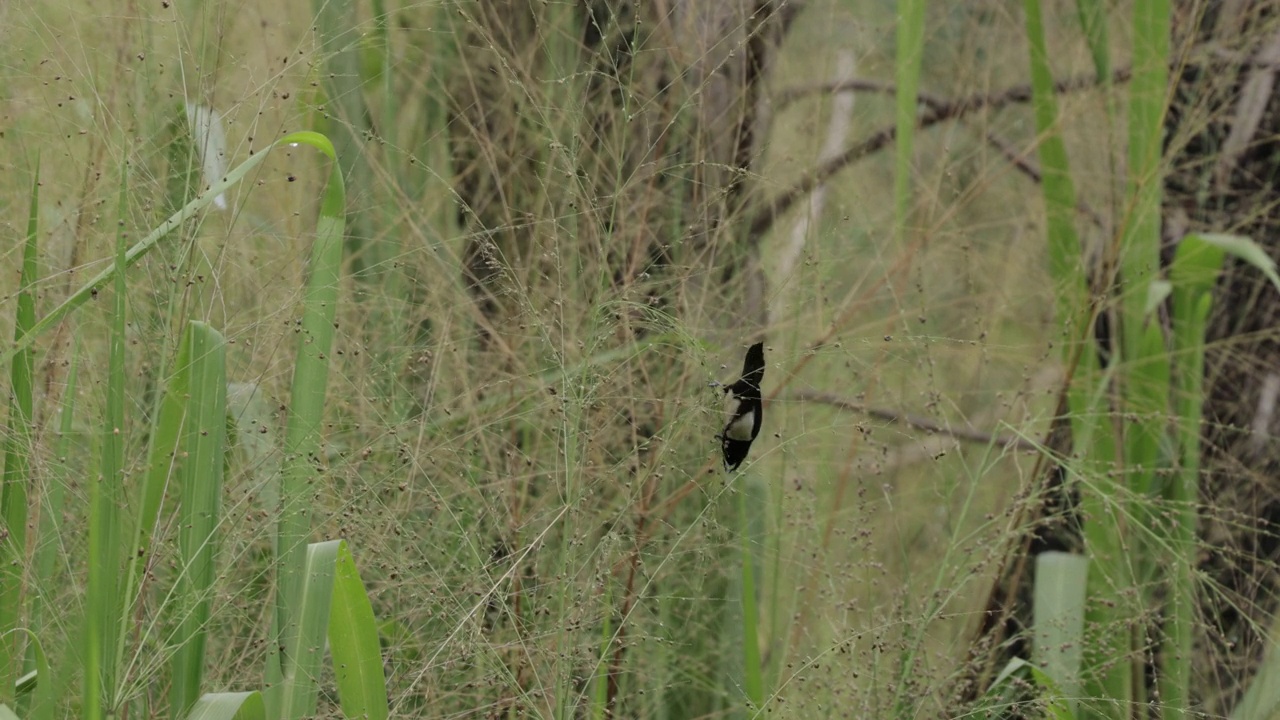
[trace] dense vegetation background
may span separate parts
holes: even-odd
[[[1280,700],[1273,649],[1276,575],[1276,276],[1274,270],[1274,2],[749,1],[597,2],[130,2],[111,7],[69,0],[4,8],[3,197],[11,272],[0,278],[14,334],[0,540],[0,702],[22,717],[1164,717],[1270,717]],[[708,383],[733,379],[748,343],[766,340],[766,423],[743,473],[722,472],[717,441],[722,393]]]

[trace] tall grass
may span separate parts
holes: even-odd
[[[725,40],[682,55],[692,16],[652,16],[653,5],[536,3],[399,5],[376,0],[243,12],[143,9],[139,26],[101,22],[119,52],[88,70],[66,62],[45,10],[27,10],[25,29],[59,59],[31,76],[58,89],[45,119],[8,132],[68,150],[44,166],[45,188],[30,194],[13,344],[0,352],[12,373],[2,508],[8,528],[0,584],[0,701],[25,716],[317,717],[856,717],[1013,716],[1029,707],[1055,717],[1114,716],[1151,704],[1170,716],[1194,707],[1195,557],[1205,311],[1222,258],[1244,256],[1268,271],[1252,244],[1223,235],[1189,235],[1163,280],[1152,244],[1164,167],[1159,145],[1168,7],[1141,2],[1128,133],[1128,182],[1072,134],[1084,117],[1064,94],[1113,87],[1106,4],[1080,2],[1083,32],[1029,0],[1023,17],[915,0],[891,6],[811,7],[797,18],[775,65],[756,54],[757,16],[727,22]],[[963,640],[1002,551],[1026,536],[1037,476],[1029,460],[1063,377],[1073,453],[1044,452],[1080,491],[1083,548],[1036,559],[1035,623],[1026,658],[994,670],[975,707],[956,700],[981,649]],[[719,390],[755,334],[769,338],[766,425],[742,474],[718,471]],[[812,167],[812,122],[829,90],[809,85],[828,48],[857,54],[855,144]],[[1103,256],[1121,259],[1120,285],[1092,286],[1079,210],[1100,195],[1092,183],[1124,188]],[[818,182],[831,191],[783,276],[765,207],[790,207]],[[743,129],[719,123],[771,105],[745,159],[718,154]],[[1103,312],[1121,317],[1117,347],[1104,367],[1090,331]],[[758,95],[721,105],[724,79],[768,68]],[[1039,192],[1017,174],[1019,149],[1038,156]],[[1047,239],[1028,229],[1043,207]],[[1141,681],[1153,662],[1158,698]],[[1169,337],[1153,319],[1168,305]]]
[[[1085,692],[1080,717],[1129,717],[1134,706],[1153,699],[1145,685],[1148,638],[1158,635],[1157,694],[1160,717],[1182,717],[1193,710],[1192,674],[1195,609],[1200,590],[1195,574],[1206,321],[1212,301],[1212,289],[1228,252],[1251,263],[1275,283],[1274,264],[1251,240],[1221,236],[1190,235],[1181,239],[1167,280],[1160,279],[1161,190],[1164,179],[1162,149],[1170,57],[1169,5],[1158,0],[1134,3],[1134,66],[1128,106],[1128,181],[1119,234],[1101,255],[1119,258],[1119,280],[1112,290],[1121,327],[1112,349],[1095,346],[1092,325],[1108,309],[1093,302],[1090,273],[1109,282],[1089,260],[1075,233],[1076,199],[1053,93],[1040,2],[1025,2],[1048,235],[1066,365],[1071,369],[1068,397],[1073,453],[1065,468],[1079,490],[1089,568],[1087,626],[1061,642],[1064,647],[1084,643]],[[1104,37],[1095,3],[1079,3],[1099,78],[1110,75]],[[1167,340],[1156,313],[1171,294],[1171,336]],[[1057,573],[1037,574],[1037,584],[1051,583]],[[1098,357],[1109,355],[1108,371],[1100,372]],[[1074,678],[1076,668],[1058,668]]]
[[[131,247],[128,242],[128,169],[121,168],[114,263],[39,322],[35,322],[31,289],[35,279],[38,197],[33,185],[15,343],[6,356],[14,361],[15,420],[31,417],[31,344],[37,334],[64,320],[110,280],[112,284],[106,396],[97,477],[90,481],[88,565],[84,623],[74,655],[82,659],[81,715],[92,718],[118,715],[135,702],[123,679],[155,619],[146,618],[152,571],[150,545],[166,509],[164,495],[175,495],[179,548],[175,586],[160,594],[159,614],[173,629],[163,644],[171,655],[169,715],[175,717],[260,716],[265,706],[275,718],[314,714],[323,638],[330,637],[345,709],[364,717],[386,717],[388,707],[371,608],[351,555],[341,540],[311,546],[306,480],[316,459],[336,304],[345,197],[341,175],[334,162],[320,213],[299,341],[286,477],[302,478],[303,486],[282,485],[283,523],[276,542],[280,550],[281,620],[271,647],[284,647],[285,658],[270,657],[262,699],[255,693],[207,695],[204,680],[211,623],[211,603],[217,591],[215,560],[223,518],[221,504],[223,471],[229,460],[223,444],[230,426],[226,408],[225,343],[220,333],[201,322],[179,322],[184,332],[173,375],[152,429],[152,455],[138,496],[126,502],[127,438],[131,424],[126,418],[128,268],[169,237],[169,231],[211,204],[265,158],[265,153],[247,161]],[[20,428],[10,436],[5,489],[9,522],[23,529],[31,465],[24,460],[31,435]],[[7,689],[13,690],[23,647],[12,626],[34,594],[26,589],[30,579],[20,572],[8,575]],[[36,636],[31,647],[36,679],[17,688],[40,688],[36,701],[23,701],[41,717],[53,716],[50,692],[56,682]],[[315,133],[295,133],[277,141],[277,146],[312,145],[334,159],[332,145]],[[129,545],[121,541],[129,507],[141,507],[138,529]],[[26,562],[12,547],[10,567],[20,570]],[[50,581],[50,564],[42,556],[42,586]],[[129,548],[137,548],[141,564],[127,559]],[[54,500],[49,510],[60,513],[61,502]]]

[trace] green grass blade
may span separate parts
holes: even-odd
[[[1037,555],[1033,605],[1033,648],[1036,663],[1055,683],[1072,714],[1076,711],[1076,698],[1080,697],[1082,690],[1081,676],[1086,595],[1089,561],[1083,556],[1058,552],[1047,552]]]
[[[323,135],[308,131],[300,131],[281,138],[262,152],[256,153],[228,173],[225,178],[212,186],[207,191],[184,206],[128,249],[125,255],[124,268],[130,267],[147,254],[170,233],[203,209],[213,204],[216,198],[235,186],[264,161],[273,149],[283,146],[306,144],[320,150],[331,158],[335,157],[332,145]],[[9,363],[16,354],[32,346],[36,338],[54,327],[69,314],[83,305],[117,273],[115,264],[103,270],[79,288],[53,310],[37,322],[23,339],[0,354],[0,363]]]
[[[62,519],[66,489],[69,481],[63,460],[70,456],[78,375],[78,342],[71,351],[72,359],[60,410],[58,435],[54,445],[57,462],[51,464],[42,498],[42,509],[35,563],[39,595],[38,601],[33,605],[30,625],[33,638],[44,637],[45,619],[50,616],[58,584],[57,561],[62,543]],[[40,674],[47,664],[38,654],[41,649],[33,642],[28,645],[26,671],[36,673],[39,680],[28,715],[33,720],[50,720],[54,717],[56,700],[55,681],[48,673]]]
[[[22,634],[15,632],[26,593],[26,561],[28,498],[28,489],[32,482],[29,458],[33,416],[33,352],[28,348],[12,359],[8,428],[4,443],[3,493],[0,499],[0,511],[7,531],[0,543],[0,624],[0,646],[0,702],[12,703],[14,683],[21,672]],[[15,344],[20,342],[35,324],[35,297],[32,287],[38,275],[37,260],[39,198],[39,165],[38,161],[31,186],[27,231],[22,262],[14,330]]]
[[[1139,501],[1132,506],[1127,518],[1136,526],[1146,526],[1159,510],[1147,502],[1159,467],[1167,465],[1160,452],[1170,415],[1170,357],[1159,325],[1148,312],[1147,299],[1160,262],[1159,256],[1163,175],[1161,159],[1167,91],[1170,19],[1169,0],[1137,0],[1134,5],[1133,73],[1128,113],[1129,139],[1125,205],[1130,209],[1122,230],[1119,260],[1123,290],[1121,294],[1121,411],[1134,421],[1125,423],[1124,466],[1128,488]],[[1139,594],[1129,596],[1120,607],[1116,634],[1143,635],[1141,616],[1148,601]],[[1140,699],[1141,686],[1131,680],[1140,676],[1140,657],[1135,654],[1126,662],[1110,661],[1115,673],[1124,673],[1129,693],[1117,699],[1119,708]],[[1131,563],[1140,579],[1154,572],[1164,553],[1144,542],[1130,546]]]
[[[1169,272],[1172,287],[1173,351],[1176,383],[1173,402],[1178,424],[1176,430],[1180,463],[1166,494],[1175,522],[1168,541],[1174,552],[1169,575],[1168,611],[1161,657],[1160,690],[1165,717],[1184,717],[1190,708],[1191,669],[1197,589],[1193,578],[1196,565],[1201,426],[1203,422],[1205,341],[1214,288],[1228,253],[1258,268],[1280,291],[1280,278],[1276,274],[1274,262],[1259,245],[1247,238],[1222,235],[1190,235],[1181,240]]]
[[[1140,357],[1146,319],[1145,306],[1147,287],[1159,266],[1159,254],[1162,186],[1161,157],[1167,92],[1170,19],[1169,0],[1136,0],[1134,7],[1133,76],[1130,83],[1128,180],[1127,185],[1128,206],[1131,210],[1124,227],[1121,251],[1121,272],[1125,288],[1122,298],[1122,353],[1124,358],[1132,360]]]
[[[912,196],[911,174],[914,149],[914,136],[918,118],[918,93],[923,55],[925,0],[903,0],[898,4],[897,44],[895,76],[897,90],[896,101],[895,223],[895,240],[898,248],[903,247]]]
[[[226,395],[225,342],[221,334],[204,323],[193,321],[188,325],[185,342],[190,363],[186,369],[189,377],[189,410],[184,430],[179,536],[180,573],[176,598],[180,614],[176,639],[177,648],[172,660],[171,717],[182,717],[198,698],[203,677],[204,655],[215,576],[215,533],[220,520],[226,432]]]
[[[39,637],[33,631],[18,632],[29,636],[27,645],[35,678],[34,688],[30,688],[31,695],[25,716],[29,720],[49,720],[55,716],[56,701],[55,682],[52,676],[46,654]],[[18,689],[20,694],[26,691],[20,682]]]
[[[314,0],[313,6],[325,67],[323,90],[325,95],[324,112],[331,116],[330,133],[342,174],[360,192],[369,192],[377,186],[367,160],[368,148],[365,137],[374,130],[369,124],[370,113],[366,102],[359,41],[366,33],[357,23],[355,3],[350,0]],[[375,232],[367,212],[352,212],[348,242],[356,276],[374,280],[370,273],[380,274],[386,266],[387,254],[383,249],[388,242]],[[365,201],[360,206],[373,206],[373,202]],[[395,125],[389,119],[387,125]]]
[[[1250,681],[1248,688],[1230,715],[1230,720],[1273,720],[1280,715],[1280,619],[1273,619],[1269,635],[1271,640],[1268,644],[1262,661]]]
[[[84,686],[84,716],[93,720],[104,715],[104,699],[109,713],[114,703],[116,666],[115,651],[119,636],[117,620],[120,616],[119,580],[120,568],[119,523],[122,507],[120,502],[124,459],[125,353],[127,304],[125,274],[128,265],[126,254],[127,169],[122,167],[118,209],[119,226],[114,265],[114,301],[111,323],[106,408],[100,452],[100,474],[91,483],[89,518],[89,573],[86,599],[87,619],[82,657],[85,663]]]
[[[972,716],[992,720],[1001,720],[1010,717],[1010,709],[1017,707],[1015,698],[1025,695],[1027,689],[1034,687],[1040,690],[1037,707],[1042,714],[1037,716],[1057,720],[1074,720],[1076,716],[1063,692],[1048,672],[1019,657],[1013,657],[993,681]]]
[[[318,684],[325,648],[338,553],[346,543],[339,540],[307,545],[302,574],[302,582],[297,586],[291,624],[286,626],[286,631],[282,639],[285,645],[282,673],[283,683],[280,687],[279,712],[271,715],[285,720],[293,720],[314,715],[317,707]]]
[[[367,592],[346,542],[341,542],[337,556],[328,631],[330,647],[342,708],[346,717],[382,720],[389,716],[389,704],[377,625]]]
[[[192,708],[190,714],[186,716],[187,720],[264,720],[268,717],[266,712],[262,694],[256,691],[251,692],[227,693],[211,693],[202,695]]]
[[[1033,107],[1037,130],[1045,200],[1051,274],[1056,288],[1057,313],[1064,337],[1064,362],[1073,372],[1068,398],[1074,452],[1080,457],[1079,469],[1090,483],[1081,494],[1081,511],[1087,519],[1084,529],[1086,546],[1093,561],[1089,593],[1097,600],[1087,618],[1093,627],[1108,628],[1090,648],[1090,665],[1104,668],[1102,677],[1089,673],[1088,693],[1099,696],[1129,698],[1129,670],[1114,660],[1128,655],[1127,634],[1115,631],[1122,594],[1130,586],[1121,529],[1113,519],[1124,514],[1124,508],[1115,506],[1121,496],[1109,471],[1117,459],[1112,429],[1104,411],[1106,381],[1101,372],[1091,334],[1092,310],[1082,247],[1074,224],[1076,197],[1060,126],[1045,36],[1040,0],[1024,1],[1033,93]]]
[[[1130,489],[1143,496],[1151,487],[1159,459],[1159,448],[1168,415],[1168,352],[1153,332],[1156,328],[1147,307],[1149,288],[1159,264],[1162,182],[1161,159],[1168,77],[1170,14],[1168,0],[1138,0],[1134,6],[1134,66],[1129,108],[1129,142],[1127,194],[1129,212],[1121,240],[1121,276],[1125,286],[1121,298],[1122,349],[1125,411],[1136,414],[1139,421],[1128,425],[1125,446],[1125,461]]]
[[[1105,4],[1100,0],[1077,0],[1077,11],[1086,40],[1090,50],[1095,70],[1095,77],[1100,85],[1109,84],[1111,76],[1111,67],[1107,21]]]
[[[1051,274],[1058,288],[1058,315],[1071,324],[1068,328],[1069,337],[1083,336],[1082,323],[1088,320],[1087,284],[1081,245],[1074,223],[1077,201],[1059,121],[1051,69],[1049,65],[1040,0],[1026,0],[1025,6],[1033,95],[1033,107],[1039,144],[1038,153],[1042,168],[1042,190],[1045,203]]]
[[[130,566],[122,596],[133,602],[139,581],[153,557],[152,538],[161,515],[162,503],[178,465],[179,448],[185,425],[189,399],[191,359],[191,344],[187,337],[179,346],[174,371],[162,393],[150,432],[147,465],[139,496],[137,523],[129,550]]]
[[[317,474],[321,471],[320,442],[343,249],[345,193],[340,167],[332,161],[329,179],[317,223],[316,234],[309,265],[311,274],[306,287],[286,433],[280,492],[280,511],[276,547],[279,570],[276,617],[276,636],[282,637],[290,633],[289,625],[298,621],[292,610],[303,582],[311,520],[312,495]],[[323,145],[313,145],[334,160],[333,149],[326,140]],[[287,665],[298,661],[284,658],[280,666],[287,676]]]

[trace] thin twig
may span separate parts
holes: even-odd
[[[1042,183],[1043,176],[1037,163],[1028,156],[1029,152],[1033,151],[1034,147],[1024,151],[1020,150],[1004,139],[990,130],[984,133],[986,141],[999,151],[1009,163],[1037,184]],[[1105,229],[1106,225],[1102,215],[1095,210],[1083,200],[1077,199],[1076,208],[1077,212],[1087,217],[1097,227]]]
[[[891,409],[870,406],[829,393],[805,390],[793,390],[785,398],[791,400],[821,403],[844,410],[903,425],[927,432],[948,436],[960,440],[987,445],[993,444],[1004,448],[1025,451],[1036,451],[1040,448],[1035,444],[1020,437],[1007,435],[1000,435],[969,428],[957,428],[948,426],[933,420]]]

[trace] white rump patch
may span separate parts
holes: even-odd
[[[748,441],[752,439],[751,435],[754,423],[754,411],[746,413],[736,420],[729,424],[725,432],[725,436],[733,440]]]

